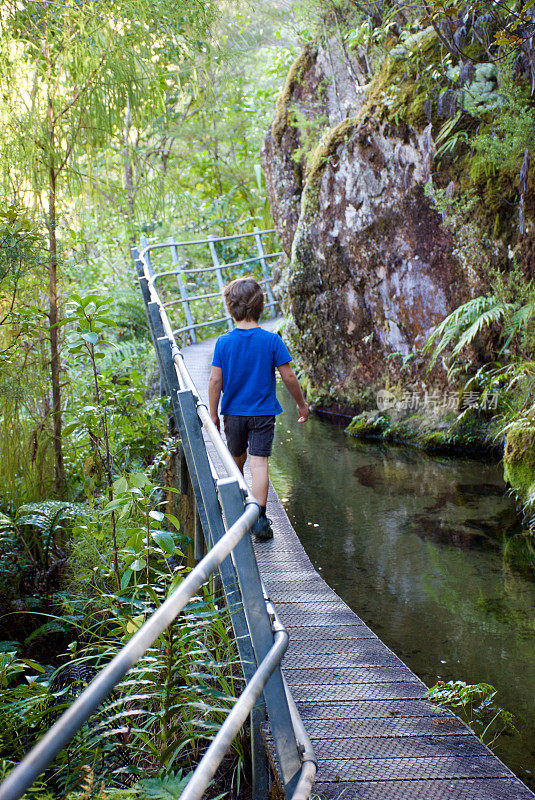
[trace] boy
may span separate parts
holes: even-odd
[[[261,328],[258,322],[264,307],[264,297],[261,287],[254,278],[246,277],[232,281],[224,290],[226,306],[237,325],[235,329],[219,337],[216,343],[209,382],[209,404],[211,418],[220,430],[218,410],[220,396],[223,391],[221,408],[228,447],[242,474],[249,449],[252,492],[261,507],[261,513],[251,532],[261,539],[273,538],[270,520],[265,516],[268,491],[268,463],[274,434],[275,416],[283,411],[276,397],[275,367],[279,370],[282,379],[297,405],[300,423],[306,422],[309,410],[298,381],[290,365],[291,355],[280,337]]]

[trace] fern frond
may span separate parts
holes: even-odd
[[[529,322],[535,315],[535,302],[531,301],[520,307],[511,317],[509,325],[515,332],[526,327]]]
[[[490,312],[496,313],[496,308],[503,304],[493,295],[477,297],[458,307],[439,324],[435,330],[428,338],[424,346],[424,352],[428,352],[434,347],[429,367],[432,368],[441,354],[460,339],[481,317]]]
[[[452,352],[452,356],[457,356],[464,347],[472,343],[485,327],[488,327],[494,323],[498,323],[502,321],[505,315],[512,307],[510,304],[505,304],[500,301],[480,315],[459,338],[457,344]]]

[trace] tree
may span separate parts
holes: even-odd
[[[48,328],[56,492],[62,496],[66,486],[62,447],[62,404],[60,346],[58,331],[60,316],[58,225],[65,206],[65,191],[71,181],[91,181],[91,160],[94,153],[103,149],[111,138],[149,118],[165,112],[165,95],[171,87],[187,78],[192,54],[201,48],[212,12],[212,4],[196,0],[94,0],[90,3],[79,0],[24,2],[5,0],[0,17],[0,106],[4,188],[9,197],[42,209],[48,232]],[[128,193],[128,169],[125,165],[125,180]]]

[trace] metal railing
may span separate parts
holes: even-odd
[[[173,330],[174,336],[186,335],[186,340],[193,344],[197,343],[197,333],[198,329],[225,323],[231,331],[233,324],[224,301],[223,290],[230,271],[246,265],[258,265],[260,269],[259,282],[264,287],[267,297],[266,307],[272,317],[276,317],[276,309],[278,302],[274,297],[271,285],[271,277],[268,261],[283,256],[283,251],[269,253],[265,252],[263,237],[275,233],[274,229],[264,230],[255,227],[252,232],[216,238],[212,236],[205,239],[185,241],[176,241],[172,236],[164,243],[149,244],[146,237],[141,237],[139,255],[143,260],[154,287],[159,279],[171,276],[176,278],[179,297],[162,303],[165,309],[180,305],[184,312],[185,324]],[[257,252],[254,256],[227,262],[221,260],[217,250],[217,243],[251,239]],[[186,267],[179,256],[179,249],[183,249],[186,253],[189,247],[208,245],[212,265],[206,266]],[[196,302],[218,298],[218,305],[221,309],[221,315],[197,321],[193,306]],[[216,280],[217,290],[204,292],[195,287],[192,295],[188,285],[187,276],[204,276],[212,274]],[[168,249],[171,256],[172,268],[154,272],[151,258],[151,251],[157,252]]]
[[[265,592],[248,533],[259,515],[259,508],[200,397],[187,369],[163,304],[155,287],[156,276],[150,266],[149,249],[161,245],[144,246],[132,252],[164,384],[171,401],[175,425],[181,440],[181,453],[194,493],[196,508],[208,552],[168,598],[79,696],[0,786],[0,800],[18,800],[65,746],[121,680],[218,569],[229,610],[246,685],[181,795],[182,800],[199,800],[236,735],[250,715],[254,800],[265,800],[268,794],[269,774],[262,727],[268,714],[282,784],[286,795],[294,800],[308,799],[316,772],[316,762],[312,747],[280,669],[280,664],[288,645],[288,636]],[[208,453],[202,431],[203,427],[226,473],[224,477],[219,475]]]

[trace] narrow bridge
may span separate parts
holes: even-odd
[[[264,324],[275,327],[277,304],[271,290],[268,262],[281,254],[264,250],[273,232],[256,230],[250,234],[190,242],[142,243],[133,256],[160,367],[162,391],[170,397],[175,429],[180,434],[181,488],[195,497],[195,568],[103,670],[0,786],[0,800],[18,800],[128,671],[174,619],[212,574],[218,570],[230,613],[246,686],[181,796],[182,800],[201,799],[231,742],[249,715],[253,764],[253,800],[266,800],[273,775],[287,799],[304,800],[311,796],[335,800],[525,800],[535,796],[454,714],[425,700],[426,686],[323,581],[311,564],[272,486],[267,504],[275,533],[274,540],[254,542],[248,534],[260,511],[210,417],[206,406],[208,378],[215,339],[199,340],[199,330],[214,334],[233,324],[222,302],[222,287],[232,277],[251,271],[266,287],[270,317]],[[156,257],[167,259],[156,271],[152,263]]]

